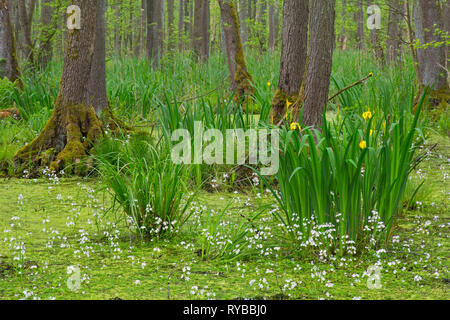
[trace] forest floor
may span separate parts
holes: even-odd
[[[438,144],[411,177],[411,186],[426,180],[412,204],[403,210],[393,235],[393,240],[387,249],[358,256],[332,257],[320,259],[261,245],[261,252],[249,258],[231,261],[218,258],[202,259],[198,254],[201,243],[202,216],[197,212],[211,210],[217,215],[228,206],[225,220],[232,221],[243,215],[250,215],[263,204],[275,204],[270,192],[259,194],[253,190],[225,193],[201,193],[192,208],[195,212],[188,223],[174,237],[147,242],[131,234],[120,212],[108,211],[112,200],[97,178],[81,179],[60,179],[53,177],[37,179],[1,179],[0,191],[0,299],[287,299],[450,299],[449,251],[450,247],[449,235],[450,219],[448,200],[450,194],[449,181],[450,138],[431,134],[427,146]],[[259,220],[257,228],[276,235],[277,220],[267,211]],[[379,282],[373,276],[373,270],[378,265],[380,273]],[[76,280],[77,267],[80,271],[80,284]]]

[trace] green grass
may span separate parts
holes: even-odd
[[[416,155],[437,145],[411,174],[399,205],[397,222],[392,231],[392,240],[386,249],[369,250],[363,254],[335,256],[318,251],[305,255],[302,251],[283,245],[283,231],[273,213],[281,211],[272,194],[258,181],[252,181],[253,187],[239,185],[230,167],[200,166],[191,182],[196,182],[182,198],[187,199],[202,183],[204,188],[188,206],[189,219],[173,236],[143,240],[130,226],[122,207],[111,208],[113,201],[101,175],[89,178],[60,178],[50,175],[37,179],[0,178],[0,299],[114,299],[234,299],[238,298],[297,299],[449,299],[449,259],[448,160],[450,156],[447,111],[434,123],[422,116],[417,126],[425,133],[426,141],[417,140],[423,147]],[[141,125],[142,131],[151,132],[156,140],[167,130],[181,127],[190,128],[194,120],[202,120],[207,127],[217,127],[221,129],[256,127],[267,120],[271,99],[278,81],[278,53],[263,53],[249,52],[247,61],[255,82],[255,99],[250,107],[256,113],[241,118],[230,98],[226,60],[222,55],[214,54],[206,64],[197,63],[187,55],[176,56],[163,63],[161,69],[151,71],[146,60],[124,59],[107,60],[108,95],[115,112],[128,122]],[[345,92],[331,104],[326,118],[332,123],[344,116],[354,121],[369,109],[377,120],[388,114],[391,124],[403,119],[405,128],[410,127],[413,118],[409,111],[414,97],[414,69],[408,57],[402,69],[381,70],[369,56],[353,52],[336,52],[330,94],[372,72],[376,75],[362,85]],[[45,74],[24,77],[25,91],[19,92],[9,84],[0,83],[0,108],[18,106],[23,120],[0,120],[0,162],[5,160],[10,164],[15,152],[39,133],[50,116],[57,93],[61,72],[61,62],[54,62]],[[367,271],[376,264],[381,267],[381,289],[370,290],[367,284]],[[71,265],[80,267],[82,281],[80,290],[74,292],[68,288],[67,281],[72,276],[66,272]],[[120,174],[124,187],[132,184],[125,181],[135,173]],[[103,143],[100,147],[103,156],[107,155],[110,146]],[[135,184],[135,191],[146,190],[144,184]],[[123,144],[129,138],[124,136],[116,143]],[[400,118],[401,110],[406,112],[405,118]]]
[[[2,212],[0,223],[1,240],[0,245],[0,269],[9,268],[0,273],[0,297],[4,299],[34,298],[49,299],[110,299],[118,297],[122,299],[232,299],[236,298],[347,299],[358,297],[365,299],[448,299],[448,249],[448,181],[443,190],[443,177],[447,169],[435,170],[444,166],[449,155],[449,140],[433,135],[431,142],[439,142],[440,148],[435,150],[420,166],[433,197],[420,197],[420,203],[414,210],[404,211],[394,235],[399,242],[391,245],[386,253],[382,252],[353,257],[337,258],[333,261],[301,258],[294,252],[267,250],[250,258],[227,262],[217,259],[202,259],[198,251],[201,247],[197,234],[207,216],[199,213],[212,209],[216,215],[229,206],[223,220],[233,223],[242,219],[241,215],[250,216],[260,205],[258,199],[250,194],[240,193],[202,193],[192,207],[193,217],[177,236],[170,240],[144,242],[127,228],[123,216],[105,212],[111,201],[97,180],[64,179],[57,181],[48,179],[28,180],[4,180],[0,185],[0,205]],[[267,232],[268,239],[258,242],[269,246],[277,240],[277,223],[270,214],[265,214],[258,220],[257,227]],[[78,293],[67,289],[67,266],[80,265],[83,282]],[[382,289],[368,290],[365,271],[377,262],[382,266],[381,277]],[[194,286],[207,290],[200,296],[190,294]],[[267,192],[263,197],[264,204],[273,204],[274,200]],[[25,251],[22,255],[14,246],[19,242],[24,242]],[[19,193],[23,195],[23,204],[17,203]],[[316,275],[320,272],[325,272],[323,280]],[[255,288],[260,283],[263,289]]]

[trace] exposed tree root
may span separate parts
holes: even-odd
[[[74,105],[61,105],[58,101],[50,119],[38,137],[17,152],[14,158],[15,167],[20,170],[26,167],[48,167],[52,172],[57,172],[67,167],[76,174],[85,174],[89,166],[85,163],[82,163],[82,159],[87,155],[95,142],[102,134],[102,126],[92,107],[84,104]]]
[[[134,130],[131,126],[127,125],[124,121],[119,118],[115,116],[110,107],[109,106],[101,112],[100,116],[100,120],[102,125],[102,128],[105,132],[106,130],[113,133],[118,133],[122,131],[132,131]]]

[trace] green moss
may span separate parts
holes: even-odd
[[[50,119],[38,137],[30,143],[18,151],[14,159],[16,164],[17,170],[20,172],[31,163],[35,167],[42,167],[50,164],[50,169],[56,172],[68,166],[74,166],[75,173],[82,174],[86,171],[82,159],[87,155],[89,150],[102,134],[101,124],[95,113],[93,107],[84,104],[74,105],[71,104],[63,105],[59,102],[63,99],[58,98],[56,106]],[[52,149],[52,153],[47,151]]]
[[[241,36],[239,31],[240,27],[239,20],[235,6],[231,1],[226,4],[230,7],[231,18],[233,19],[234,26],[234,30],[238,31],[236,37],[237,35],[237,51],[235,57],[235,61],[236,67],[234,80],[236,84],[236,90],[235,101],[239,103],[240,102],[246,101],[247,97],[253,94],[254,90],[251,84],[253,80],[247,68],[244,51],[242,44]]]
[[[100,117],[100,118],[102,125],[103,130],[107,130],[113,132],[113,133],[117,133],[121,131],[133,131],[133,128],[125,123],[124,121],[119,118],[115,116],[110,107],[108,106],[106,109],[101,112]]]
[[[289,95],[285,92],[282,89],[278,88],[275,93],[272,103],[271,120],[273,124],[277,124],[283,119],[284,119],[287,113],[287,100],[291,103],[295,103],[298,99],[298,95]],[[288,113],[295,119],[297,118],[292,114],[293,110],[293,105],[290,105],[291,109]]]

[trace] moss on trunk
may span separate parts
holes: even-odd
[[[80,175],[85,174],[88,167],[82,160],[90,151],[94,143],[102,134],[102,129],[101,124],[95,113],[93,107],[84,104],[72,105],[70,104],[62,105],[58,101],[49,121],[38,137],[17,152],[14,159],[16,169],[22,170],[26,167],[49,167],[50,171],[57,172],[66,169]]]
[[[298,95],[289,95],[285,92],[282,89],[278,88],[275,93],[272,103],[271,119],[272,123],[276,125],[282,120],[286,120],[286,116],[288,112],[287,108],[288,104],[288,100],[290,104],[298,100]],[[290,109],[292,106],[291,104]]]

